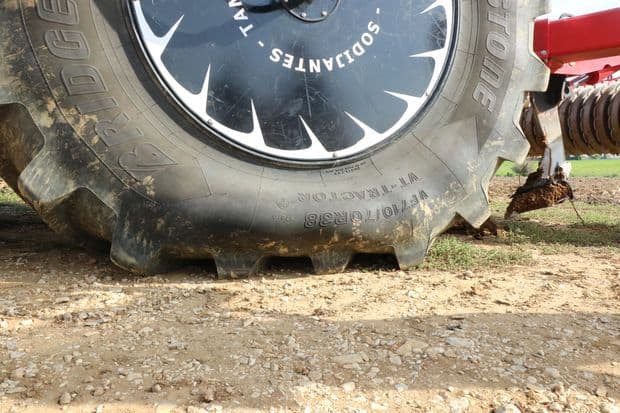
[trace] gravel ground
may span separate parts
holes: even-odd
[[[307,277],[309,266],[301,262],[283,262],[256,278],[233,281],[215,280],[214,269],[205,265],[158,277],[134,277],[114,268],[104,255],[87,254],[66,246],[32,215],[22,214],[20,220],[0,219],[0,412],[183,412],[226,411],[381,412],[412,411],[433,412],[620,412],[620,246],[563,248],[551,256],[532,246],[534,265],[479,271],[397,271],[390,263],[369,261],[343,274]],[[495,197],[505,197],[517,181],[497,180],[491,191]],[[617,202],[601,193],[595,183],[584,183],[603,202]],[[602,182],[618,188],[619,179]]]

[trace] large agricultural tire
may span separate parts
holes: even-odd
[[[250,275],[266,257],[310,257],[317,273],[341,271],[355,253],[393,253],[404,270],[420,264],[435,237],[447,229],[458,215],[477,227],[489,217],[487,186],[502,159],[523,161],[529,148],[518,126],[525,91],[545,91],[549,77],[547,69],[530,51],[533,20],[547,11],[547,1],[513,0],[461,0],[449,4],[457,11],[453,47],[440,82],[422,111],[384,143],[358,156],[317,163],[289,162],[249,153],[213,133],[173,99],[145,57],[129,14],[129,0],[3,0],[0,10],[0,174],[34,208],[51,228],[78,244],[109,243],[112,262],[126,269],[143,274],[163,271],[183,260],[214,259],[220,276]],[[410,1],[412,10],[424,11],[447,5],[449,1]],[[408,10],[393,13],[400,18],[408,18]],[[167,0],[162,7],[179,3]],[[391,68],[384,66],[386,80]]]

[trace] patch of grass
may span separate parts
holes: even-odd
[[[571,177],[604,177],[609,178],[616,177],[620,177],[620,160],[614,159],[616,160],[587,160],[571,161],[572,167]],[[511,177],[520,175],[515,170],[515,165],[511,162],[504,162],[498,171],[497,176]],[[529,170],[536,170],[538,162],[530,162],[529,166]]]
[[[511,248],[505,245],[501,249],[493,248],[485,248],[457,238],[453,236],[445,236],[438,239],[431,249],[425,261],[420,268],[424,270],[434,270],[455,271],[474,270],[494,268],[500,268],[515,265],[526,265],[532,263],[533,259],[531,253],[517,248]]]
[[[573,170],[572,175],[576,177],[620,177],[620,160],[582,160],[573,162]]]
[[[9,222],[20,222],[23,216],[31,216],[32,212],[31,208],[17,195],[9,188],[0,188],[0,222],[4,223]]]
[[[569,202],[555,207],[527,213],[521,215],[522,220],[512,221],[497,220],[499,224],[508,228],[509,232],[504,242],[508,244],[538,244],[544,247],[546,245],[560,244],[578,247],[607,247],[620,248],[620,213],[617,205],[593,205],[576,201],[576,206],[584,220],[584,225],[577,216]],[[507,206],[507,202],[492,202],[492,208],[495,213],[503,215]]]
[[[0,189],[0,204],[23,204],[23,202],[20,197],[16,195],[13,191],[7,188],[3,189]]]

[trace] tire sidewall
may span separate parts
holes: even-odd
[[[486,173],[494,159],[482,164],[476,159],[499,121],[513,115],[499,112],[506,95],[511,93],[510,77],[516,53],[516,28],[517,0],[460,1],[455,52],[441,88],[415,123],[390,144],[363,159],[352,162],[338,162],[322,168],[295,168],[261,160],[230,147],[187,117],[164,92],[148,67],[131,29],[126,1],[91,1],[59,0],[51,3],[39,2],[33,7],[22,7],[24,19],[34,52],[50,89],[39,93],[51,96],[63,115],[56,121],[68,124],[86,149],[96,156],[106,173],[88,178],[88,187],[116,212],[122,209],[122,198],[109,193],[109,180],[116,180],[138,196],[160,205],[213,234],[256,233],[264,240],[288,238],[287,251],[277,250],[279,255],[296,255],[297,251],[307,250],[307,244],[333,240],[355,244],[354,249],[374,251],[417,236],[429,239],[452,221],[459,202],[474,191],[481,173]],[[69,36],[87,45],[88,53],[80,53],[82,45],[72,52],[56,49],[52,40]],[[90,86],[71,85],[70,75],[82,71],[93,78]],[[247,242],[235,241],[236,248],[255,245],[256,239]],[[464,136],[454,137],[458,130]]]

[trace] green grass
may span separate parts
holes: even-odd
[[[7,188],[3,189],[0,189],[0,204],[14,205],[19,204],[23,204],[23,202],[20,197],[16,195],[13,191]]]
[[[620,213],[617,205],[593,205],[576,201],[575,206],[585,221],[585,225],[578,217],[569,202],[555,207],[527,213],[521,215],[522,219],[514,221],[498,221],[499,224],[508,228],[508,235],[502,241],[509,245],[520,244],[553,245],[565,245],[571,247],[603,247],[620,248]],[[492,210],[498,215],[502,215],[507,206],[507,202],[492,202]]]
[[[532,254],[528,251],[520,248],[512,248],[508,246],[503,246],[500,248],[486,248],[458,238],[453,236],[443,236],[437,240],[431,249],[425,261],[419,268],[425,270],[434,270],[453,271],[476,270],[494,268],[500,268],[515,265],[527,265],[533,262]]]
[[[620,160],[580,160],[578,161],[571,161],[572,167],[571,177],[620,177]],[[510,162],[504,162],[498,171],[496,176],[519,176],[514,169],[514,163]],[[534,171],[537,166],[537,162],[530,162],[528,166],[530,171]]]
[[[585,225],[579,219],[569,203],[547,209],[522,214],[521,220],[505,220],[500,219],[507,207],[507,202],[492,202],[492,208],[496,223],[508,230],[498,237],[486,237],[480,242],[473,242],[468,238],[461,238],[450,235],[440,237],[434,244],[420,269],[450,271],[480,270],[532,264],[534,260],[531,252],[534,248],[547,255],[572,252],[579,248],[596,247],[608,248],[611,254],[620,253],[620,213],[617,205],[592,205],[584,203],[576,203],[576,207],[584,219]]]
[[[8,222],[13,223],[22,222],[24,217],[33,217],[33,210],[17,195],[9,188],[0,188],[0,226]]]

